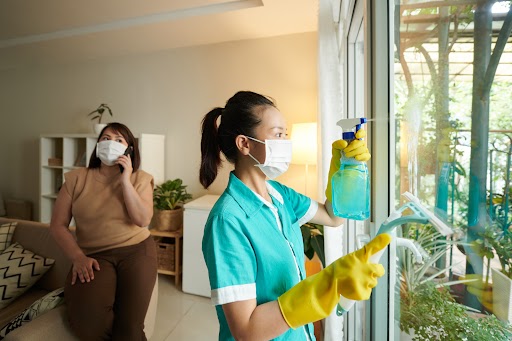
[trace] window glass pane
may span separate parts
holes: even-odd
[[[512,16],[510,2],[475,1],[471,2],[402,0],[396,9],[393,87],[396,129],[396,158],[394,168],[396,179],[395,208],[402,207],[407,201],[402,194],[409,191],[454,230],[453,235],[443,236],[433,224],[420,217],[420,222],[403,224],[397,232],[399,236],[415,240],[418,250],[422,252],[423,262],[409,248],[399,247],[398,252],[396,287],[395,318],[401,328],[421,339],[459,340],[463,339],[512,340],[511,328],[508,322],[512,320],[511,299],[505,296],[507,290],[511,292],[512,233],[511,176],[512,126],[512,39],[510,35]],[[396,329],[397,339],[408,340],[411,336]],[[477,279],[469,283],[459,282],[468,278]],[[409,208],[403,214],[413,214]]]

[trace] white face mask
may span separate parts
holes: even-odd
[[[260,168],[263,173],[270,179],[273,179],[287,171],[292,158],[292,141],[288,140],[266,139],[264,142],[254,138],[247,136],[248,138],[260,143],[265,144],[266,154],[264,163],[262,164],[249,153],[249,156],[258,163],[256,166]]]
[[[127,147],[121,143],[111,140],[106,140],[97,143],[96,150],[96,155],[105,165],[109,166],[113,166],[118,158],[123,155]]]

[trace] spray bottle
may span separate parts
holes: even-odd
[[[365,161],[358,161],[354,158],[347,158],[343,152],[340,161],[340,168],[332,177],[332,201],[333,211],[336,216],[356,220],[364,220],[369,218],[370,212],[369,208],[370,198],[370,180],[367,166]],[[355,139],[355,134],[367,120],[366,118],[356,118],[352,119],[342,119],[336,123],[343,129],[343,134],[342,138],[349,143]]]

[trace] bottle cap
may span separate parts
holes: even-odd
[[[343,140],[350,141],[355,139],[355,133],[353,132],[343,132],[342,137]]]

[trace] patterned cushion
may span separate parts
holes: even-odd
[[[0,252],[2,252],[8,247],[11,245],[11,242],[14,231],[17,225],[17,222],[10,222],[12,223],[7,223],[0,225]]]
[[[16,298],[29,289],[47,271],[51,268],[55,261],[52,259],[41,257],[28,250],[24,249],[19,243],[14,243],[0,254],[0,310],[8,305]]]
[[[15,329],[22,326],[27,323],[39,316],[63,303],[64,301],[64,288],[59,288],[49,293],[43,297],[31,304],[28,308],[23,311],[7,324],[0,330],[0,341],[9,333]]]

